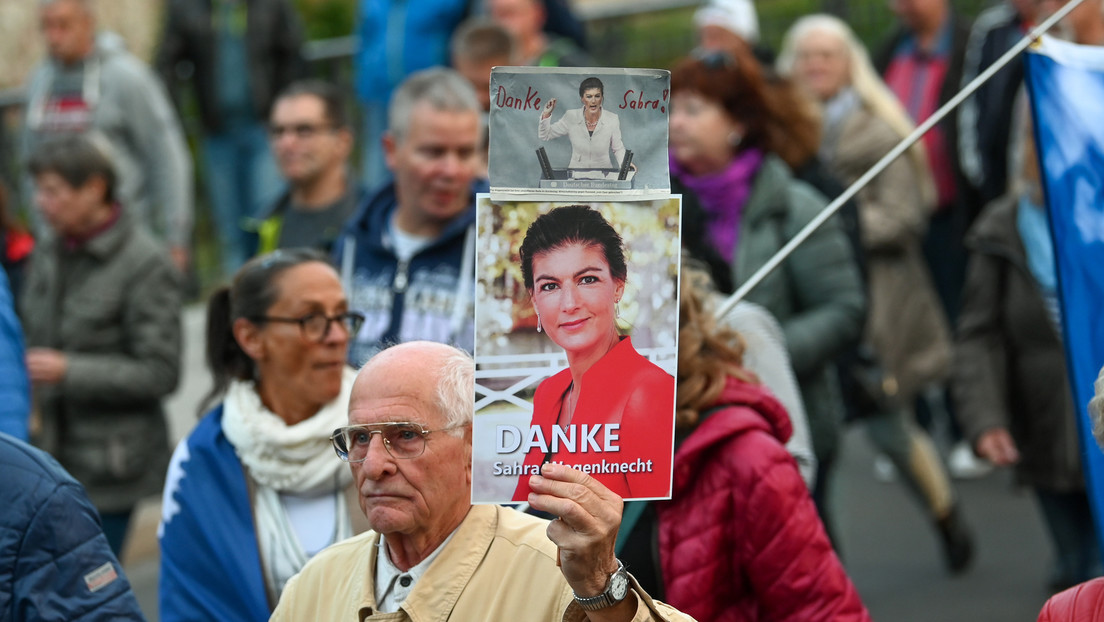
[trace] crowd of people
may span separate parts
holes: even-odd
[[[1033,490],[1055,554],[1048,587],[1056,592],[1102,575],[1063,355],[1054,257],[1020,71],[1011,65],[880,174],[723,318],[714,304],[746,281],[838,195],[1060,2],[1008,0],[982,13],[971,26],[946,0],[892,0],[896,28],[872,54],[843,20],[825,13],[794,21],[777,51],[763,44],[751,0],[710,0],[694,14],[698,44],[670,66],[669,164],[672,192],[683,196],[678,369],[675,380],[639,354],[614,320],[627,280],[621,237],[587,205],[562,206],[536,219],[521,246],[521,270],[539,331],[563,350],[569,365],[537,388],[532,424],[550,428],[575,415],[628,421],[624,437],[655,441],[654,405],[675,400],[672,499],[624,506],[620,495],[652,497],[656,481],[627,477],[605,484],[533,450],[525,463],[539,471],[514,493],[531,511],[470,504],[477,192],[486,191],[490,68],[497,65],[593,66],[583,29],[564,0],[360,2],[354,90],[312,77],[301,53],[304,27],[290,0],[170,0],[153,68],[131,55],[117,35],[98,29],[91,0],[42,0],[38,13],[48,55],[28,80],[17,180],[0,180],[0,460],[10,474],[0,547],[0,610],[22,619],[143,619],[119,562],[138,501],[162,493],[159,613],[162,620],[326,618],[406,614],[386,619],[869,620],[845,568],[834,499],[845,424],[860,424],[919,502],[952,576],[968,570],[977,551],[953,474],[1013,466],[1017,482]],[[181,377],[181,312],[193,258],[193,187],[207,189],[224,284],[207,301],[205,359],[213,384],[194,427],[172,451],[163,403]],[[576,128],[550,121],[554,98],[541,110],[539,139],[570,138],[574,168],[607,167],[623,155],[617,116],[602,110],[603,83],[589,77],[580,84]],[[1104,45],[1104,1],[1088,0],[1059,27],[1076,44]],[[201,120],[194,166],[177,110],[189,85]],[[599,319],[587,334],[565,334],[555,321],[570,299]]]

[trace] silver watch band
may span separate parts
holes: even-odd
[[[618,566],[616,570],[609,576],[605,590],[601,593],[595,596],[589,597],[582,597],[573,592],[573,596],[575,600],[584,611],[594,611],[615,605],[625,598],[626,593],[622,593],[620,598],[615,597],[611,592],[614,582],[614,578],[619,574],[625,574],[624,566],[620,560],[616,559]]]

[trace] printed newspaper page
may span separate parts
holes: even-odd
[[[489,128],[489,176],[491,197],[496,200],[574,201],[580,198],[623,201],[661,199],[670,196],[668,149],[669,71],[646,69],[495,67],[491,74]]]

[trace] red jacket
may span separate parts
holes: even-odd
[[[576,426],[620,423],[618,453],[555,453],[550,458],[584,470],[604,462],[626,465],[634,471],[602,474],[596,471],[587,471],[621,498],[665,498],[669,495],[674,421],[675,379],[636,351],[627,336],[583,374],[580,396],[571,423]],[[535,393],[532,426],[542,427],[544,439],[551,439],[564,397],[572,382],[570,369],[565,369],[540,383]],[[516,502],[526,500],[530,490],[527,476],[520,476],[513,498]],[[547,456],[537,448],[527,454],[524,464],[530,466],[541,465]],[[595,438],[598,446],[604,446],[605,435],[600,431]]]
[[[717,405],[722,405],[694,430],[676,451],[673,480],[674,496],[670,502],[658,504],[660,556],[667,602],[701,621],[869,621],[869,616],[829,542],[795,463],[783,446],[793,430],[784,408],[766,389],[730,378]]]
[[[1098,578],[1077,585],[1051,597],[1044,605],[1038,617],[1036,622],[1104,622],[1104,578]]]

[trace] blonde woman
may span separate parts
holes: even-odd
[[[913,487],[921,494],[939,529],[949,568],[957,573],[970,562],[972,545],[958,512],[948,476],[928,435],[915,424],[910,408],[922,390],[946,379],[950,368],[950,333],[922,255],[921,242],[937,195],[922,145],[918,142],[904,155],[896,160],[857,195],[860,225],[868,275],[869,312],[863,336],[887,371],[887,384],[901,405],[897,412],[876,413],[868,419],[868,430],[877,445],[891,457]],[[786,35],[778,63],[778,72],[792,79],[820,104],[824,126],[819,154],[831,173],[847,184],[853,183],[914,129],[903,108],[876,73],[863,46],[844,22],[830,15],[811,15],[797,21]]]

